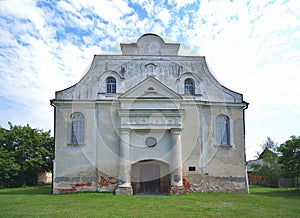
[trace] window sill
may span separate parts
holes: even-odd
[[[215,145],[215,147],[221,147],[228,148],[233,147],[233,145],[223,144],[221,145]]]
[[[117,93],[106,93],[104,96],[105,99],[117,99],[118,95]]]
[[[195,96],[199,97],[200,96],[201,98],[202,94],[198,94],[196,93],[193,94],[189,93],[184,93],[183,96]]]
[[[72,144],[71,143],[67,144],[68,146],[75,147],[81,147],[86,145],[84,144]]]

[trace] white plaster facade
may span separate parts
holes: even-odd
[[[64,90],[56,92],[56,97],[51,102],[55,109],[55,153],[53,179],[53,194],[80,191],[114,191],[118,194],[163,193],[178,194],[176,193],[211,191],[240,192],[245,190],[245,158],[244,111],[249,103],[243,102],[243,96],[222,86],[213,76],[208,69],[205,58],[201,56],[178,56],[179,43],[165,43],[162,38],[154,34],[145,34],[138,39],[136,43],[121,44],[122,55],[95,55],[88,73],[77,84]]]

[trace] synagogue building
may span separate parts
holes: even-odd
[[[55,155],[53,171],[53,194],[84,191],[112,192],[131,195],[148,194],[180,194],[188,192],[244,192],[246,179],[245,168],[245,133],[244,112],[248,105],[243,99],[243,95],[221,85],[211,73],[203,56],[184,56],[178,55],[180,43],[167,43],[156,34],[145,34],[134,43],[120,45],[122,53],[118,55],[95,55],[88,71],[78,83],[61,91],[57,91],[51,104],[54,108],[55,130]]]

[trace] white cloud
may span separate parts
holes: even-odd
[[[107,1],[105,0],[100,2],[98,1],[86,1],[87,5],[86,6],[93,9],[93,12],[105,20],[109,22],[111,22],[119,27],[126,27],[126,25],[122,19],[121,19],[123,16],[132,12],[132,9],[123,1],[119,0]]]
[[[176,7],[177,9],[183,7],[187,5],[192,4],[198,1],[194,0],[183,0],[185,1],[179,0],[170,0],[167,2],[171,5],[176,5]]]
[[[10,0],[12,1],[1,1],[0,4],[0,13],[3,15],[8,15],[9,17],[13,14],[14,17],[18,19],[27,19],[31,21],[35,26],[35,27],[39,29],[40,28],[44,25],[43,13],[44,12],[35,6],[35,2],[34,0],[20,1],[14,0]]]
[[[167,9],[163,9],[157,14],[156,18],[160,19],[163,23],[166,28],[169,24],[171,16],[169,11]]]

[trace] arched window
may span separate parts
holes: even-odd
[[[112,77],[109,77],[109,79],[108,77],[106,81],[107,85],[107,93],[116,93],[116,79]]]
[[[230,125],[228,116],[224,115],[219,115],[216,117],[215,124],[216,140],[216,144],[219,145],[230,145]]]
[[[186,79],[184,83],[184,93],[187,94],[195,94],[195,85],[193,80],[191,79]]]
[[[79,113],[73,113],[71,116],[71,144],[83,144],[84,142],[84,133],[85,127],[84,123],[84,118],[83,114]]]

